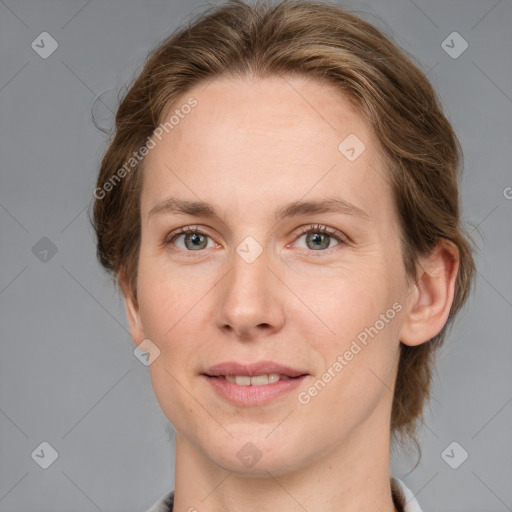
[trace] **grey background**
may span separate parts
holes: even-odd
[[[0,280],[1,342],[0,375],[0,511],[143,511],[174,485],[173,432],[154,397],[147,369],[134,356],[123,305],[95,258],[94,238],[87,216],[100,160],[108,137],[92,123],[91,110],[97,96],[105,92],[104,103],[114,108],[115,92],[139,70],[146,53],[165,36],[208,4],[194,1],[0,0],[0,140],[1,176],[0,200],[1,252]],[[512,190],[510,143],[512,112],[511,1],[374,0],[343,3],[385,31],[416,58],[431,79],[461,140],[465,156],[465,171],[461,188],[464,215],[480,248],[476,291],[456,323],[439,358],[433,397],[421,435],[423,462],[413,471],[414,453],[393,453],[392,471],[412,489],[424,511],[512,511],[512,349],[509,320],[512,312],[511,240]],[[470,454],[458,469],[452,469],[440,455],[455,440]],[[43,60],[30,46],[46,30],[60,45],[52,55]],[[455,60],[440,45],[455,30],[470,44],[467,50]],[[46,440],[59,454],[49,469],[42,469],[31,455]],[[100,108],[96,116],[101,127],[109,128],[108,110]],[[461,456],[461,448],[454,449],[452,460]]]

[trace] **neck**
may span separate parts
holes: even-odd
[[[384,415],[375,410],[373,415],[339,443],[331,445],[326,453],[287,471],[279,471],[274,468],[261,468],[257,476],[241,475],[218,466],[202,451],[188,439],[178,432],[176,439],[176,470],[174,512],[193,510],[204,512],[233,512],[241,510],[249,512],[273,512],[277,510],[306,510],[310,512],[330,512],[378,510],[382,512],[396,512],[392,498],[389,467],[390,446],[389,421],[381,421]]]

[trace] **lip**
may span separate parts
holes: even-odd
[[[295,369],[269,361],[262,361],[256,363],[246,364],[235,362],[226,362],[215,365],[202,375],[208,382],[217,395],[234,405],[241,407],[251,407],[264,405],[295,390],[309,375],[306,371]],[[221,377],[228,375],[237,376],[255,376],[271,373],[276,373],[290,377],[289,379],[263,385],[240,386],[235,383],[232,383]]]
[[[273,373],[277,373],[291,377],[298,377],[307,374],[308,372],[300,369],[296,369],[270,361],[262,361],[254,363],[247,364],[236,362],[224,362],[213,366],[207,370],[204,374],[211,377],[231,375],[248,376],[255,376]]]

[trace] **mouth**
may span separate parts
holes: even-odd
[[[245,375],[220,375],[216,376],[210,375],[205,375],[208,377],[222,379],[239,386],[259,386],[271,384],[281,381],[293,379],[296,379],[304,375],[300,375],[295,377],[291,377],[287,375],[281,375],[277,373],[271,373],[269,374],[265,374],[253,376]]]
[[[209,382],[212,389],[223,399],[235,405],[242,407],[262,405],[289,393],[300,385],[309,375],[306,371],[285,366],[269,361],[264,361],[259,363],[247,364],[233,362],[221,363],[210,368],[205,372],[201,374]]]

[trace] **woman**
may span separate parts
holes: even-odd
[[[461,153],[459,143],[426,76],[395,45],[369,23],[333,5],[287,0],[281,3],[248,5],[238,0],[209,10],[155,48],[118,109],[115,136],[103,159],[95,194],[94,220],[99,261],[114,275],[124,294],[132,338],[140,354],[146,356],[157,401],[176,430],[175,490],[165,495],[151,510],[198,511],[320,511],[378,510],[382,512],[419,512],[419,504],[403,483],[389,474],[391,437],[412,441],[429,395],[433,357],[449,325],[469,294],[474,267],[470,239],[461,226],[457,182]]]

